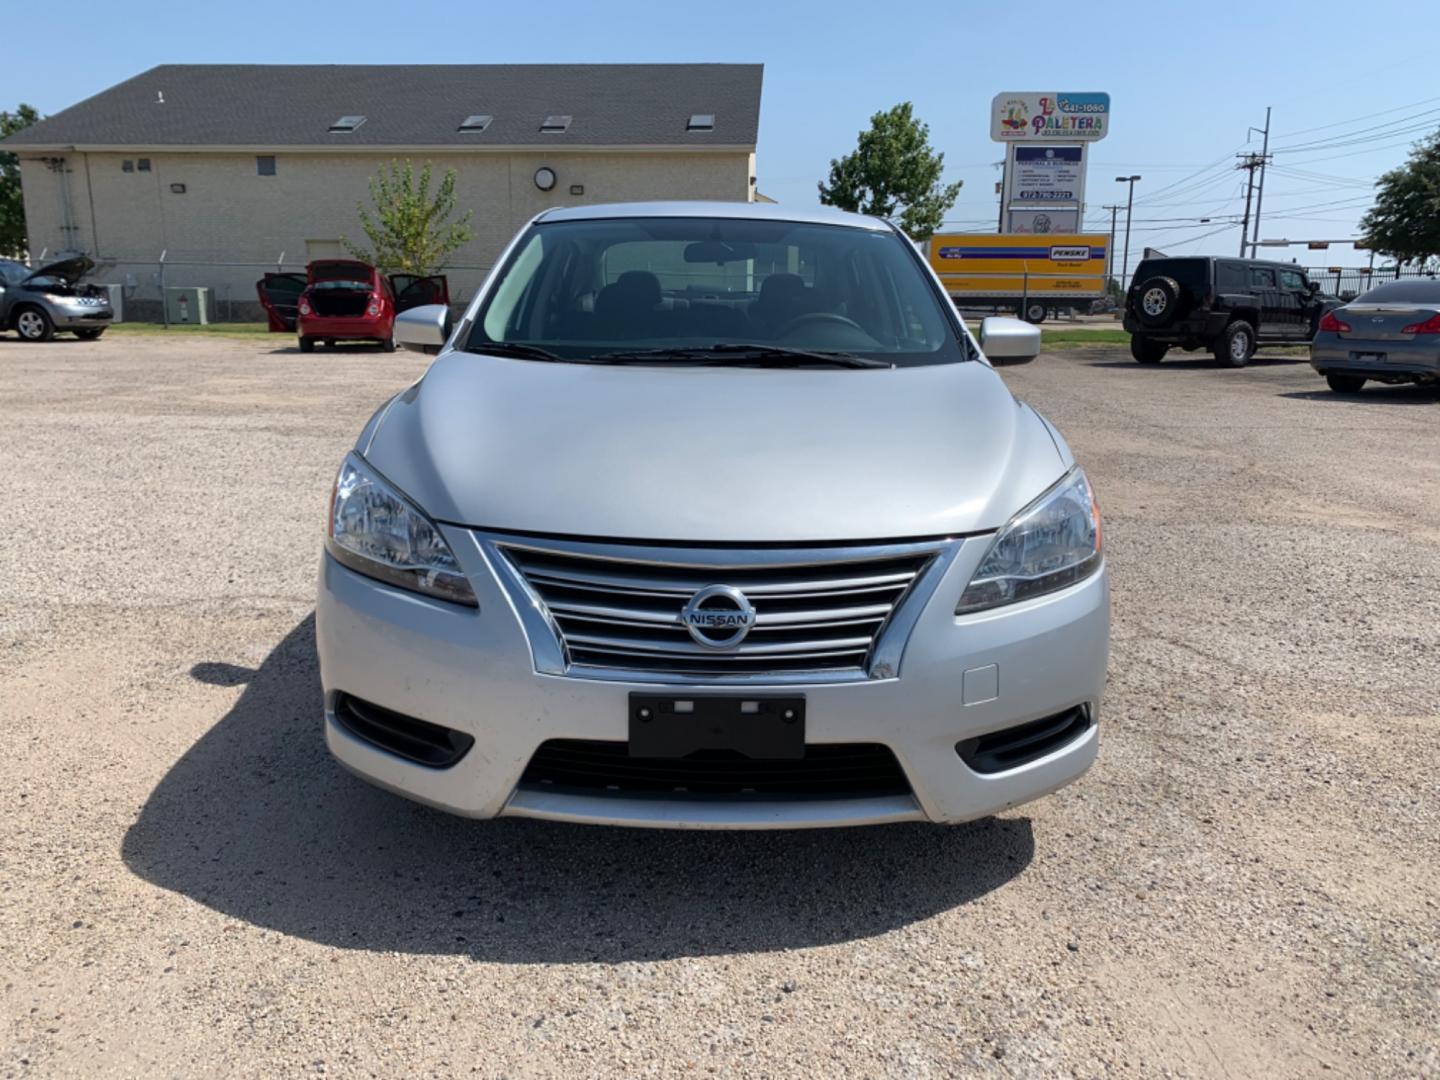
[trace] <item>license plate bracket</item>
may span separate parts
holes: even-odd
[[[755,759],[801,759],[805,752],[805,700],[803,696],[682,694],[661,695],[632,693],[629,699],[629,753],[631,757],[680,758],[701,750],[730,750]]]

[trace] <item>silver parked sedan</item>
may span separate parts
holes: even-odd
[[[763,828],[966,820],[1013,807],[1073,781],[1095,760],[1108,646],[1109,602],[1099,516],[1090,484],[1054,427],[1010,393],[991,363],[1034,359],[1040,331],[1012,319],[986,319],[977,346],[914,246],[887,222],[834,211],[737,204],[671,203],[548,210],[525,227],[453,329],[446,307],[413,308],[396,318],[397,341],[439,355],[421,379],[379,409],[341,466],[333,494],[316,617],[329,747],[343,765],[382,787],[461,815],[520,816],[650,827]]]
[[[1440,280],[1414,279],[1383,283],[1322,317],[1311,346],[1311,363],[1336,393],[1357,393],[1368,379],[1388,383],[1433,383],[1440,379]]]
[[[94,262],[86,256],[76,255],[53,261],[34,269],[12,260],[0,259],[0,330],[13,328],[24,340],[37,342],[50,340],[56,332],[68,331],[85,340],[96,340],[112,322],[113,314],[108,294],[97,286],[81,284],[82,278],[94,268]]]

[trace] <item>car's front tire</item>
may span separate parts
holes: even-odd
[[[1354,394],[1360,392],[1366,381],[1365,377],[1338,373],[1330,373],[1325,376],[1330,390],[1336,393],[1345,394]]]
[[[27,306],[20,309],[14,317],[14,327],[23,340],[33,342],[46,342],[54,337],[54,325],[48,314],[41,307]]]
[[[1169,350],[1169,345],[1139,336],[1132,336],[1130,346],[1132,357],[1139,363],[1145,365],[1159,364]]]
[[[1255,332],[1251,324],[1241,321],[1236,321],[1228,325],[1215,340],[1213,347],[1213,354],[1217,362],[1223,366],[1237,368],[1246,366],[1254,353],[1256,341]]]
[[[298,347],[302,353],[310,353],[314,351],[315,345],[315,338],[301,335],[298,339]]]

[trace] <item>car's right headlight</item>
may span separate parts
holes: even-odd
[[[479,607],[475,593],[437,526],[354,452],[346,457],[338,474],[333,493],[326,549],[336,560],[352,570],[388,584],[471,607]]]
[[[967,614],[1013,603],[1062,589],[1083,579],[1098,570],[1102,559],[1100,516],[1092,490],[1082,470],[1075,468],[1001,528],[961,597],[956,614]]]

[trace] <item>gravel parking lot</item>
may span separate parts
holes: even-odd
[[[4,529],[0,592],[0,1075],[396,1075],[1101,1076],[1440,1076],[1440,394],[1378,387],[1344,400],[1293,358],[1232,371],[1179,361],[1144,370],[1119,346],[1050,352],[1005,378],[1065,432],[1100,493],[1114,584],[1114,642],[1100,762],[1081,782],[1046,800],[974,825],[787,834],[678,834],[452,819],[372,789],[338,769],[323,748],[311,614],[324,507],[336,465],[375,405],[424,369],[423,357],[358,350],[299,355],[289,340],[115,335],[95,343],[0,340]]]

